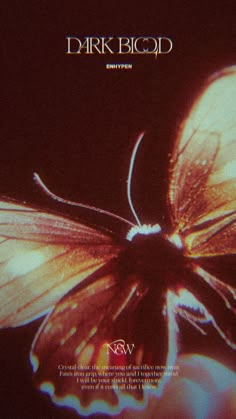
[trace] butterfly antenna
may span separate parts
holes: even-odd
[[[37,173],[34,173],[34,179],[37,184],[43,191],[45,193],[51,198],[61,203],[78,207],[94,211],[101,214],[107,215],[120,221],[124,222],[129,225],[133,227],[133,223],[127,220],[120,216],[109,211],[104,210],[96,207],[81,203],[80,203],[65,199],[55,194],[51,191],[48,188]]]
[[[131,186],[133,171],[135,161],[138,149],[141,142],[144,136],[144,132],[143,131],[138,137],[134,147],[133,150],[131,157],[129,169],[127,183],[127,196],[130,208],[136,221],[139,227],[140,226],[141,228],[141,223],[136,212],[132,202],[131,190]]]

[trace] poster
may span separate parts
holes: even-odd
[[[141,223],[168,225],[168,214],[166,201],[170,155],[181,123],[188,113],[194,100],[207,79],[214,73],[235,64],[233,31],[234,25],[233,1],[224,2],[221,6],[170,2],[156,2],[155,7],[110,5],[83,5],[76,3],[34,2],[21,5],[17,1],[3,7],[2,64],[4,71],[2,98],[0,189],[1,196],[71,218],[80,219],[101,228],[112,229],[117,236],[126,238],[127,224],[86,209],[60,203],[49,197],[32,178],[37,172],[47,187],[55,194],[66,199],[103,209],[135,223],[127,197],[127,179],[133,147],[141,134],[145,133],[136,155],[131,185],[132,200]],[[137,411],[119,411],[120,417],[157,417],[174,417],[174,412],[187,417],[206,417],[213,413],[208,406],[213,406],[214,415],[227,412],[227,417],[235,417],[235,352],[215,330],[209,329],[207,338],[187,322],[181,320],[181,355],[199,354],[200,360],[185,357],[182,369],[198,387],[174,387],[160,403],[150,409],[146,407]],[[2,329],[0,334],[1,398],[1,415],[6,418],[76,418],[80,415],[68,408],[55,406],[50,399],[35,388],[29,354],[32,342],[42,322],[41,318],[20,327]],[[218,262],[216,269],[225,281],[231,281],[235,259],[231,256],[222,264]],[[202,357],[211,357],[216,363],[212,367],[217,377],[213,379]],[[156,326],[151,315],[149,321],[145,320],[145,325],[154,335]],[[189,407],[186,411],[177,410],[181,394]],[[99,412],[96,417],[104,417],[105,413]],[[217,386],[224,376],[222,388]],[[163,356],[167,353],[163,343]],[[83,44],[82,53],[77,53]],[[151,53],[146,53],[151,44]],[[193,394],[197,395],[195,404]],[[199,406],[204,406],[200,413]]]

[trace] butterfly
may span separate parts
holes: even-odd
[[[49,394],[54,403],[74,408],[79,414],[87,416],[94,413],[116,415],[126,408],[145,409],[150,395],[159,398],[169,378],[168,368],[174,369],[181,346],[179,322],[184,321],[203,335],[207,335],[209,328],[214,328],[231,349],[236,350],[236,290],[233,283],[208,271],[204,265],[204,260],[214,260],[236,254],[236,189],[235,185],[236,169],[236,67],[232,66],[218,72],[208,79],[181,126],[173,150],[170,163],[167,203],[170,224],[166,232],[159,224],[142,226],[133,206],[131,196],[131,183],[135,158],[144,134],[139,135],[131,159],[128,180],[128,199],[137,225],[107,211],[81,204],[76,205],[119,219],[127,228],[127,237],[120,237],[111,231],[6,199],[0,200],[0,324],[2,328],[21,326],[41,316],[46,315],[33,341],[30,357],[34,372],[34,380],[39,389]],[[59,200],[64,201],[51,193],[37,175],[37,180],[46,193]]]

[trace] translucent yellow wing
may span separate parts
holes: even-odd
[[[174,232],[180,234],[184,241],[187,255],[192,256],[205,256],[229,254],[236,253],[236,121],[236,65],[225,69],[210,78],[183,123],[173,151],[171,168],[170,185],[168,198]]]
[[[110,234],[64,217],[52,214],[12,202],[1,200],[0,205],[0,327],[16,326],[28,322],[50,310],[60,298],[75,286],[117,254],[121,248]]]

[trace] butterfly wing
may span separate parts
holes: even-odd
[[[183,124],[181,129],[173,152],[172,159],[169,199],[171,217],[175,232],[180,234],[185,241],[186,253],[190,256],[206,256],[236,253],[236,189],[235,185],[236,171],[236,66],[225,69],[210,78]]]
[[[35,380],[41,390],[49,393],[55,403],[71,407],[81,414],[103,413],[116,414],[126,407],[144,408],[147,401],[148,394],[152,393],[157,395],[165,381],[168,377],[162,376],[163,370],[154,370],[154,366],[165,365],[168,359],[170,365],[174,365],[177,349],[174,344],[168,357],[168,345],[176,332],[171,323],[172,333],[167,336],[166,322],[173,320],[171,313],[167,311],[164,319],[162,304],[157,304],[156,298],[139,275],[128,274],[124,277],[120,270],[120,259],[114,259],[94,273],[59,301],[54,309],[45,320],[34,341],[31,354],[31,359],[35,372]],[[124,350],[120,352],[114,352],[117,343],[124,341]],[[150,365],[152,371],[143,369],[145,365]],[[162,358],[157,357],[161,352]]]
[[[77,284],[109,260],[119,253],[121,246],[115,243],[111,235],[63,217],[45,212],[9,201],[1,200],[0,207],[0,327],[16,326],[26,323],[51,309],[60,298]]]
[[[203,263],[206,257],[214,259],[221,258],[225,255],[232,255],[236,253],[236,188],[235,184],[236,172],[236,105],[235,101],[236,89],[236,67],[230,67],[216,74],[209,79],[182,126],[173,152],[169,196],[172,223],[174,227],[174,232],[180,235],[183,240],[186,255],[195,258],[201,257],[198,263]],[[236,321],[235,315],[236,309],[235,301],[236,289],[232,285],[222,281],[222,276],[217,277],[209,273],[195,263],[192,267],[197,276],[193,278],[193,282],[189,281],[183,285],[196,296],[203,305],[201,309],[206,311],[205,318],[211,318],[211,322],[230,347],[236,348],[236,337],[235,333]],[[202,327],[201,320],[198,316],[199,310],[194,312],[187,299],[183,299],[180,304],[179,315],[197,326]]]

